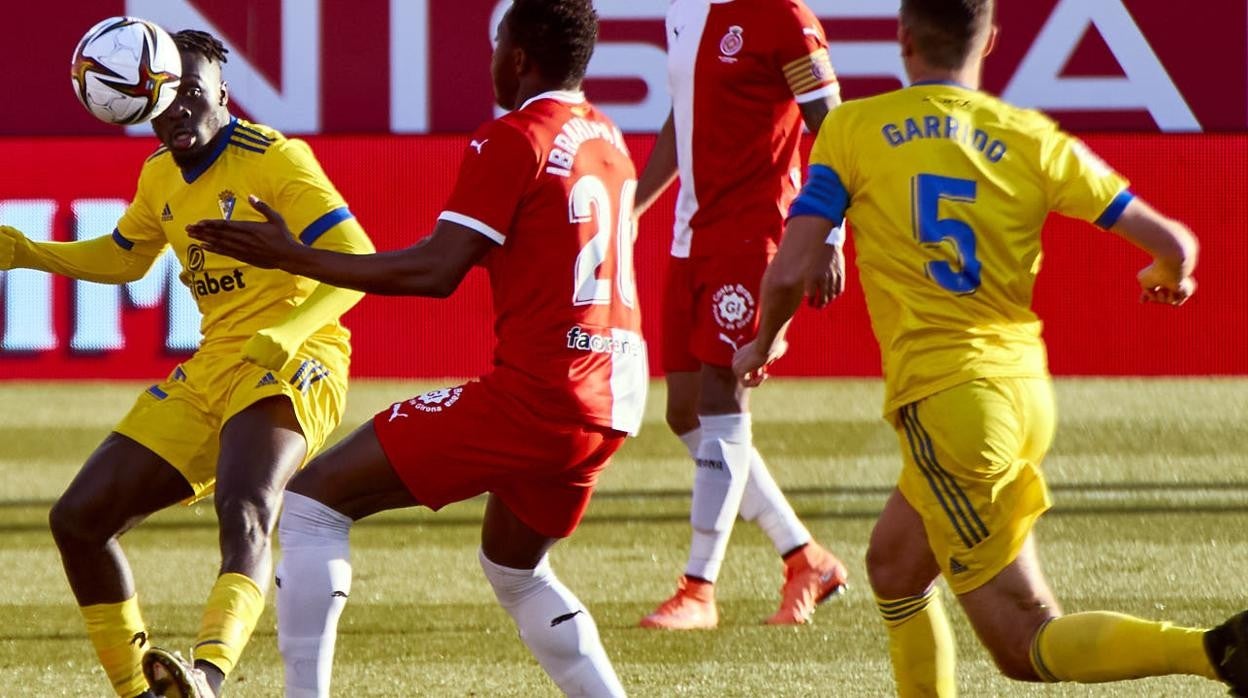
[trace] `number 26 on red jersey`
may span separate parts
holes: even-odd
[[[621,302],[630,309],[636,306],[636,288],[633,263],[633,246],[636,236],[636,225],[632,214],[637,181],[632,179],[625,180],[618,197],[619,207],[618,215],[613,211],[612,198],[606,184],[596,175],[580,176],[569,192],[569,221],[578,224],[593,221],[596,225],[595,233],[583,246],[577,256],[574,269],[572,302],[574,306],[611,304],[613,293],[617,293]],[[612,246],[616,251],[614,269],[605,264]]]

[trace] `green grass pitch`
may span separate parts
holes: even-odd
[[[690,466],[662,422],[663,386],[655,384],[645,432],[628,444],[607,472],[583,526],[552,554],[559,576],[591,607],[621,678],[633,696],[883,696],[892,688],[883,630],[864,579],[863,555],[868,533],[898,469],[898,447],[891,429],[878,418],[881,390],[877,381],[773,381],[755,394],[755,441],[815,536],[847,560],[852,576],[848,594],[821,607],[812,626],[772,629],[759,623],[777,604],[782,567],[763,535],[750,524],[738,524],[719,586],[722,624],[718,631],[670,634],[639,630],[635,622],[673,589],[687,550]],[[1243,584],[1248,551],[1248,381],[1231,379],[1160,380],[1063,380],[1057,385],[1061,424],[1047,468],[1057,507],[1039,523],[1038,534],[1048,574],[1067,611],[1109,609],[1196,625],[1216,623],[1248,604]],[[479,499],[443,510],[394,512],[360,524],[353,533],[354,589],[339,631],[334,694],[356,696],[546,696],[558,694],[528,654],[479,571],[475,556],[482,503]],[[8,384],[0,387],[0,696],[105,696],[110,692],[85,638],[46,525],[47,510],[93,447],[128,407],[141,385],[112,383]],[[210,503],[159,514],[123,539],[155,642],[186,651],[218,563],[215,520]],[[1199,678],[1166,678],[1102,687],[1021,685],[999,678],[958,610],[951,611],[959,644],[959,686],[964,696],[1131,696],[1224,695],[1220,686]],[[278,696],[281,676],[271,605],[229,686],[229,696]],[[345,424],[352,427],[391,401],[422,391],[427,385],[357,382]]]

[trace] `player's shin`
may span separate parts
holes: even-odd
[[[749,475],[749,463],[752,451],[750,415],[746,413],[700,416],[703,437],[695,458],[696,467],[690,519],[693,530],[689,560],[686,569],[686,575],[714,582],[722,564],[734,521],[738,513]]]
[[[1217,680],[1217,675],[1206,654],[1204,646],[1204,629],[1187,628],[1110,612],[1098,611],[1072,614],[1055,618],[1044,625],[1033,640],[1032,663],[1039,675],[1047,681],[1102,682],[1172,674],[1191,674]]]
[[[556,578],[546,557],[532,570],[508,568],[491,562],[481,550],[479,556],[480,563],[500,603],[515,621],[521,638],[550,677],[566,695],[590,697],[626,695],[602,645],[593,618],[572,592]]]
[[[757,448],[752,448],[751,453],[748,478],[740,507],[741,518],[756,523],[771,540],[776,551],[781,554],[788,553],[811,541],[813,537],[802,523],[770,473]]]
[[[133,596],[119,603],[97,604],[80,608],[86,624],[87,634],[95,649],[100,662],[114,689],[120,698],[132,698],[142,695],[148,688],[148,684],[142,673],[141,664],[142,656],[148,645],[146,629],[140,613],[137,597]]]
[[[277,573],[278,642],[285,666],[285,695],[289,698],[328,698],[329,692],[337,624],[350,592],[352,571],[349,560],[349,532],[352,522],[350,518],[313,499],[287,491],[278,530],[282,554]]]
[[[236,573],[226,573],[219,576],[210,592],[192,654],[195,660],[209,663],[224,675],[228,675],[235,667],[264,609],[265,589],[249,577]]]
[[[876,598],[877,606],[888,630],[891,660],[898,698],[937,697],[948,698],[956,695],[955,665],[956,661],[956,646],[940,596],[936,588],[932,587],[922,595],[890,600]]]

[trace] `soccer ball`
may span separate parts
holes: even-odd
[[[172,103],[177,94],[182,68],[180,53],[169,34],[155,24],[138,18],[121,16],[107,19],[93,26],[80,41],[73,54],[71,75],[74,91],[80,101],[92,115],[105,122],[116,124],[139,124],[157,116]]]

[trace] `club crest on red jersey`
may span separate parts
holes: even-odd
[[[736,25],[732,25],[721,39],[719,47],[721,53],[720,60],[736,61],[732,57],[736,55],[742,50],[744,42],[743,35],[743,28]]]
[[[430,391],[408,401],[407,404],[419,411],[426,412],[441,412],[455,404],[459,400],[463,390],[462,385],[451,388],[444,388]],[[390,417],[390,422],[399,416],[406,416],[396,405]]]
[[[719,325],[727,330],[738,330],[748,325],[754,317],[755,311],[755,300],[749,290],[740,284],[730,284],[722,287],[715,293],[712,299],[714,318]]]

